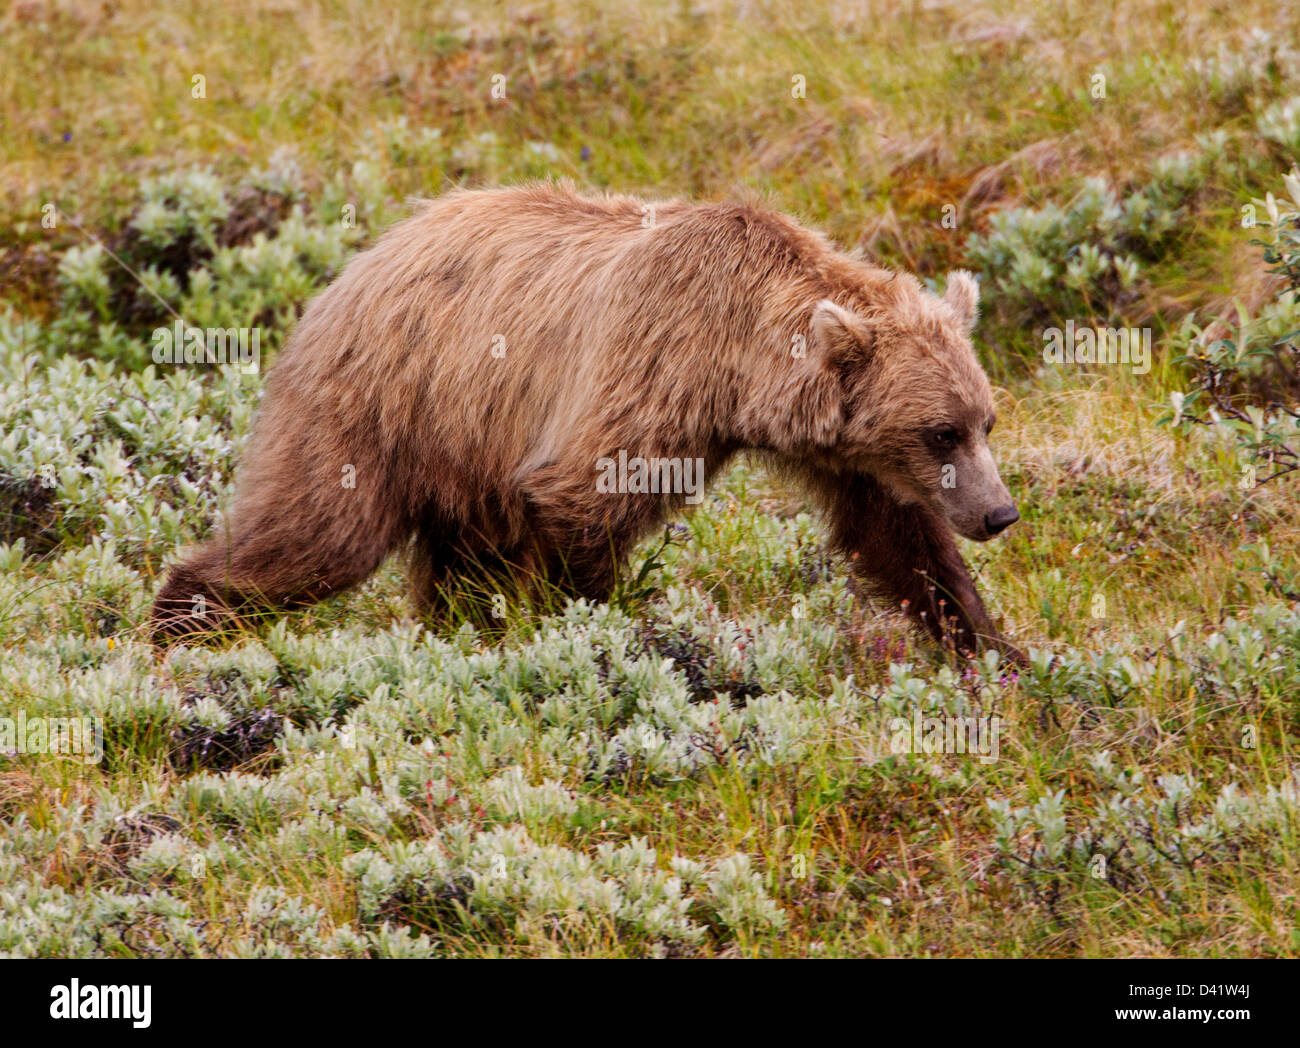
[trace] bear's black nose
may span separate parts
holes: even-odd
[[[1020,518],[1017,508],[1012,504],[1008,504],[985,515],[984,521],[986,528],[990,534],[997,534],[1014,523]]]

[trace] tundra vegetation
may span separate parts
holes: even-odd
[[[0,284],[0,718],[101,717],[104,755],[96,764],[11,749],[0,756],[0,954],[80,956],[752,955],[1273,956],[1300,954],[1300,588],[1296,340],[1300,302],[1300,8],[1280,2],[703,3],[253,3],[19,0],[0,15]],[[468,610],[430,628],[414,619],[395,563],[358,590],[207,647],[177,647],[164,660],[146,639],[148,609],[164,568],[221,507],[261,389],[261,372],[152,362],[152,331],[174,324],[259,329],[263,372],[306,301],[419,194],[553,176],[624,192],[716,199],[745,187],[869,257],[935,282],[960,265],[980,273],[985,293],[975,344],[999,391],[995,450],[1024,520],[990,545],[964,546],[997,619],[1030,659],[1024,668],[950,659],[848,585],[809,507],[752,462],[740,462],[690,515],[643,548],[611,603],[508,604],[489,630]],[[1151,367],[1045,361],[1043,331],[1067,326],[1151,331]],[[998,717],[998,756],[896,751],[891,724],[923,717]]]

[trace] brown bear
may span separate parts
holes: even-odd
[[[586,196],[567,185],[454,192],[425,203],[349,263],[339,278],[310,304],[273,367],[237,480],[232,510],[216,536],[173,568],[153,608],[155,635],[162,640],[229,626],[240,610],[318,600],[364,581],[390,552],[413,540],[411,580],[417,607],[436,611],[450,584],[488,565],[597,601],[610,597],[625,555],[740,451],[756,452],[803,486],[825,510],[834,545],[849,555],[855,574],[947,643],[967,652],[988,645],[1017,656],[991,623],[951,534],[985,541],[1019,518],[986,443],[994,418],[990,387],[968,341],[979,290],[970,274],[953,272],[940,299],[912,278],[854,260],[790,218],[750,203],[649,202],[626,196]]]

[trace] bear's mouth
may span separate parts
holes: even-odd
[[[960,528],[953,524],[954,530],[963,537],[972,541],[983,543],[989,541],[996,535],[981,524],[978,528]]]
[[[1013,503],[988,512],[973,526],[961,526],[949,517],[949,523],[957,533],[970,540],[983,543],[989,541],[1001,534],[1021,518]]]

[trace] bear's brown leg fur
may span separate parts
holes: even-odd
[[[349,588],[368,577],[407,531],[392,514],[368,515],[345,499],[323,505],[298,495],[275,504],[276,515],[257,514],[241,519],[238,513],[229,531],[216,537],[173,568],[154,605],[152,630],[155,640],[161,642],[227,630],[240,626],[240,612],[251,614],[318,601]]]
[[[494,601],[498,593],[511,602],[522,591],[537,589],[537,575],[531,558],[509,551],[486,547],[471,551],[447,542],[441,535],[431,535],[418,532],[409,568],[411,596],[418,614],[429,622],[441,621],[454,611],[463,615],[481,627],[493,626],[497,615]]]
[[[833,543],[852,559],[854,570],[885,597],[896,602],[915,621],[941,642],[967,654],[991,647],[1017,663],[1025,663],[1024,655],[1001,636],[988,614],[948,527],[922,505],[902,505],[878,482],[865,474],[827,479],[818,486],[828,504]]]
[[[583,542],[581,529],[575,534],[577,508],[558,513],[521,497],[522,522],[512,542],[509,530],[496,529],[491,535],[479,529],[457,529],[441,521],[432,521],[418,528],[408,571],[413,601],[420,616],[435,621],[456,610],[484,626],[494,625],[493,601],[498,593],[511,603],[520,598],[547,599],[556,594],[600,602],[608,598],[614,584],[613,552],[601,529],[602,543]]]
[[[661,523],[669,511],[664,499],[597,493],[592,472],[577,466],[568,471],[551,466],[530,473],[523,486],[526,505],[527,532],[531,536],[530,557],[552,585],[569,596],[595,602],[606,601],[614,591],[620,567],[636,544]]]
[[[464,556],[449,539],[445,528],[435,525],[424,525],[417,530],[408,565],[408,576],[411,598],[419,616],[428,619],[438,618],[448,611],[451,598],[449,586],[452,579],[464,568]]]

